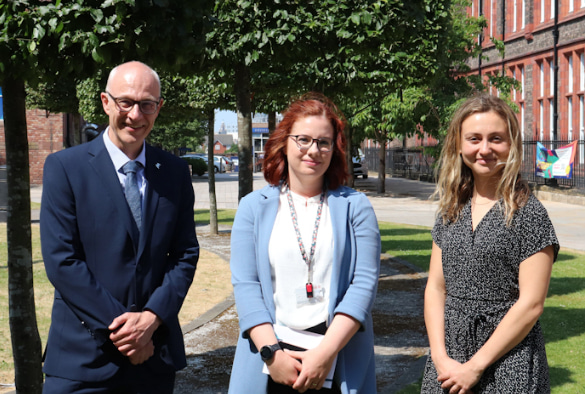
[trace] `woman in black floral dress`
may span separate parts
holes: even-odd
[[[553,264],[559,248],[555,232],[545,209],[520,179],[519,173],[522,156],[522,142],[516,115],[501,99],[486,95],[479,95],[466,101],[454,115],[441,153],[439,182],[436,193],[439,197],[439,215],[432,233],[433,243],[428,282],[425,293],[425,319],[431,350],[426,366],[422,389],[423,393],[547,393],[550,389],[544,340],[538,319],[543,310]]]

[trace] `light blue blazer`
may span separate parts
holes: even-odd
[[[376,393],[376,383],[374,353],[374,340],[371,311],[376,294],[379,273],[381,245],[378,224],[372,206],[365,195],[347,187],[341,187],[327,193],[334,236],[334,252],[328,323],[330,323],[336,313],[347,314],[361,323],[361,328],[339,354],[334,379],[343,393]],[[257,350],[248,335],[248,330],[262,323],[275,323],[275,309],[268,252],[268,247],[279,204],[279,187],[268,186],[241,199],[232,230],[231,243],[231,270],[241,335],[238,341],[230,382],[229,393],[262,393],[267,384],[267,375],[262,372],[263,363]]]

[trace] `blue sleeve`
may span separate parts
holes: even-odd
[[[264,301],[261,276],[269,280],[271,273],[262,273],[258,271],[259,266],[257,249],[258,245],[256,214],[258,209],[257,194],[250,194],[242,199],[236,214],[232,229],[230,266],[232,275],[232,281],[239,320],[240,329],[243,336],[247,338],[247,330],[263,323],[272,323],[272,318]]]
[[[378,224],[373,208],[366,196],[360,193],[350,204],[348,231],[350,235],[351,249],[350,266],[353,270],[349,284],[344,293],[342,288],[339,292],[344,295],[333,313],[343,313],[352,317],[361,323],[363,328],[367,323],[376,297],[380,266],[381,242]]]

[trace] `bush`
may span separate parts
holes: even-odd
[[[188,158],[184,158],[182,159],[186,160],[191,167],[192,169],[192,174],[195,174],[199,176],[203,175],[207,170],[207,164],[203,159],[190,157]]]

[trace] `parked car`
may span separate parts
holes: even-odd
[[[205,160],[206,159],[206,155],[204,154],[198,154],[194,153],[196,154],[186,154],[182,156],[179,157],[184,158],[197,158]]]
[[[224,165],[225,169],[225,171],[233,171],[233,164],[232,160],[229,157],[223,156],[222,155],[221,159]]]
[[[357,151],[354,151],[354,156],[352,156],[353,168],[354,176],[356,179],[359,175],[364,179],[368,179],[368,166],[364,155],[361,149],[357,149]]]
[[[228,158],[221,156],[214,156],[214,172],[216,173],[230,171],[232,167],[232,163]],[[203,160],[207,165],[208,161],[208,157],[207,154],[187,154],[180,157],[186,159],[191,158],[191,159],[195,158]]]

